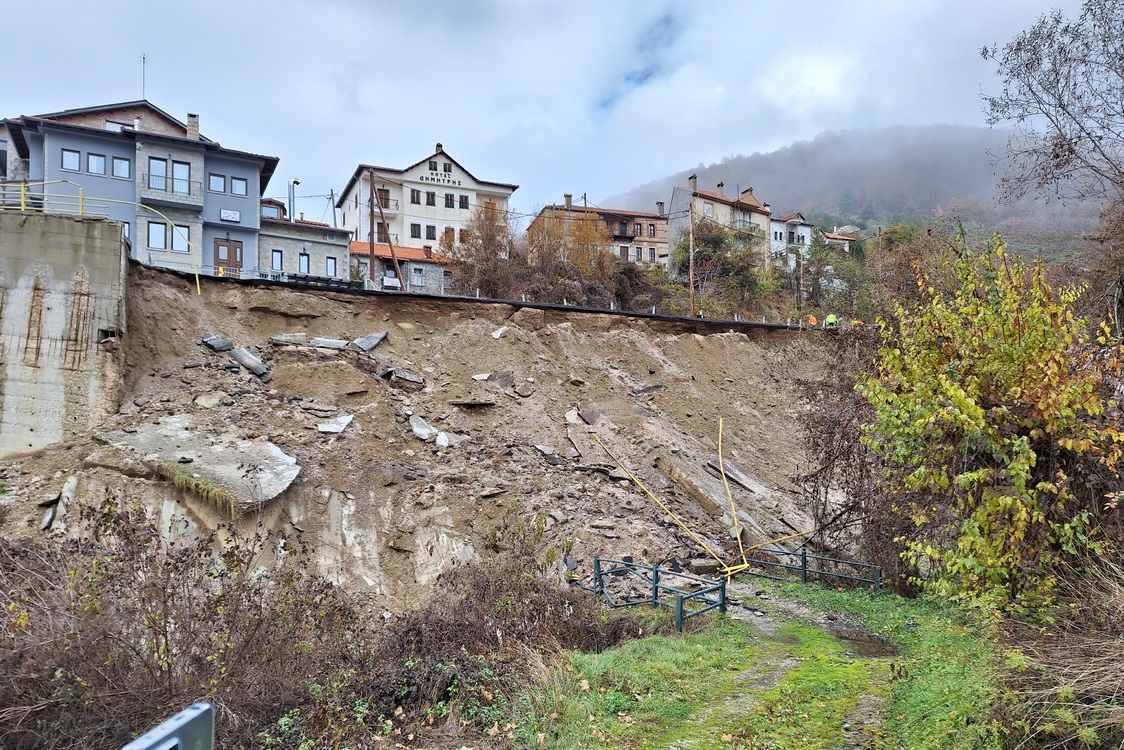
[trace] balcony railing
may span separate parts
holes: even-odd
[[[143,190],[152,193],[162,193],[174,198],[201,200],[203,193],[201,181],[192,180],[148,173],[142,173],[141,177]]]
[[[395,199],[380,197],[376,196],[376,202],[374,207],[376,211],[381,207],[385,211],[394,212],[398,212],[399,208],[399,201]]]

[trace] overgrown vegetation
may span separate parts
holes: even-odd
[[[143,513],[111,496],[99,507],[77,506],[67,509],[73,540],[60,544],[0,544],[0,596],[3,640],[0,644],[0,735],[11,749],[114,748],[194,701],[214,702],[223,747],[339,748],[371,746],[386,738],[405,743],[425,737],[425,745],[472,742],[498,733],[511,715],[528,675],[561,649],[600,650],[639,633],[632,620],[606,616],[593,599],[544,574],[550,557],[535,545],[542,533],[513,517],[497,527],[488,564],[453,570],[426,608],[386,622],[360,599],[314,575],[298,540],[276,535],[239,536],[233,528],[222,528],[216,537],[181,544],[165,540]]]
[[[167,461],[157,460],[152,463],[152,467],[157,474],[171,482],[175,488],[195,495],[216,508],[229,518],[236,519],[239,514],[239,500],[237,495],[228,489],[182,469],[177,465]]]
[[[1072,314],[1077,289],[1054,290],[1046,283],[1041,267],[1027,267],[996,238],[983,253],[973,254],[965,248],[957,267],[958,285],[951,295],[925,288],[925,304],[909,309],[899,306],[892,322],[884,323],[876,374],[861,377],[857,389],[873,408],[873,420],[864,427],[864,443],[880,457],[881,487],[921,530],[920,536],[903,541],[903,554],[917,566],[919,582],[942,595],[987,600],[998,606],[1039,604],[1049,599],[1056,581],[1054,570],[1062,562],[1097,550],[1103,538],[1099,521],[1114,509],[1104,496],[1118,487],[1117,465],[1124,440],[1115,412],[1108,412],[1107,382],[1121,373],[1119,350],[1092,346],[1086,323]],[[1106,326],[1099,341],[1104,345],[1110,335]]]

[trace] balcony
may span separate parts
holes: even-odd
[[[141,173],[140,178],[140,192],[142,199],[155,202],[180,205],[185,204],[195,206],[203,206],[203,182],[148,173]]]
[[[376,196],[376,202],[372,209],[377,213],[381,207],[383,213],[392,214],[397,214],[399,211],[399,202],[397,199],[393,199],[383,196]]]

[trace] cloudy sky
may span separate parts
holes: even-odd
[[[32,114],[142,98],[142,53],[145,57],[144,96],[182,121],[188,111],[200,114],[203,134],[228,147],[281,157],[268,193],[282,197],[289,178],[300,178],[298,209],[309,219],[332,221],[326,196],[341,189],[359,162],[401,168],[427,157],[438,143],[477,178],[519,184],[512,207],[527,214],[570,193],[595,201],[676,171],[738,155],[771,151],[822,132],[899,124],[984,124],[979,93],[999,90],[993,67],[978,57],[982,45],[1005,42],[1055,6],[1075,17],[1080,0],[711,0],[668,2],[660,0],[479,0],[197,0],[175,4],[161,0],[58,1],[4,4],[4,58],[22,63],[20,74],[5,76],[0,116]]]

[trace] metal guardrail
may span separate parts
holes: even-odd
[[[108,206],[106,202],[87,198],[81,185],[65,180],[54,181],[37,183],[17,181],[0,182],[0,210],[8,210],[22,212],[41,212],[67,215],[108,217]],[[58,192],[67,188],[61,186],[73,188],[73,192]],[[47,186],[57,186],[48,191]]]
[[[612,608],[648,604],[653,607],[662,605],[674,608],[677,632],[682,632],[683,623],[688,619],[716,609],[724,613],[727,607],[725,578],[716,581],[691,574],[630,561],[618,560],[594,556],[593,587],[577,584],[582,588],[604,598]],[[630,575],[643,581],[650,587],[650,594],[643,599],[629,600],[616,600],[604,584],[606,576]],[[663,582],[662,577],[684,579],[701,584],[701,588],[691,591]],[[694,609],[686,608],[692,604],[702,605]]]
[[[197,703],[170,718],[124,746],[121,750],[214,750],[214,709],[211,703]]]
[[[757,556],[747,557],[748,562],[769,568],[777,568],[788,571],[799,571],[801,583],[807,583],[810,575],[843,579],[874,585],[877,592],[881,590],[883,577],[881,567],[873,564],[809,554],[805,545],[795,552],[769,548],[768,553],[779,557],[786,556],[794,556],[799,558],[798,563],[789,563],[763,559]],[[813,563],[828,563],[838,565],[844,565],[871,571],[869,576],[840,573],[809,566],[809,561]],[[745,571],[752,575],[777,580],[788,580],[790,576],[773,575],[763,572]]]

